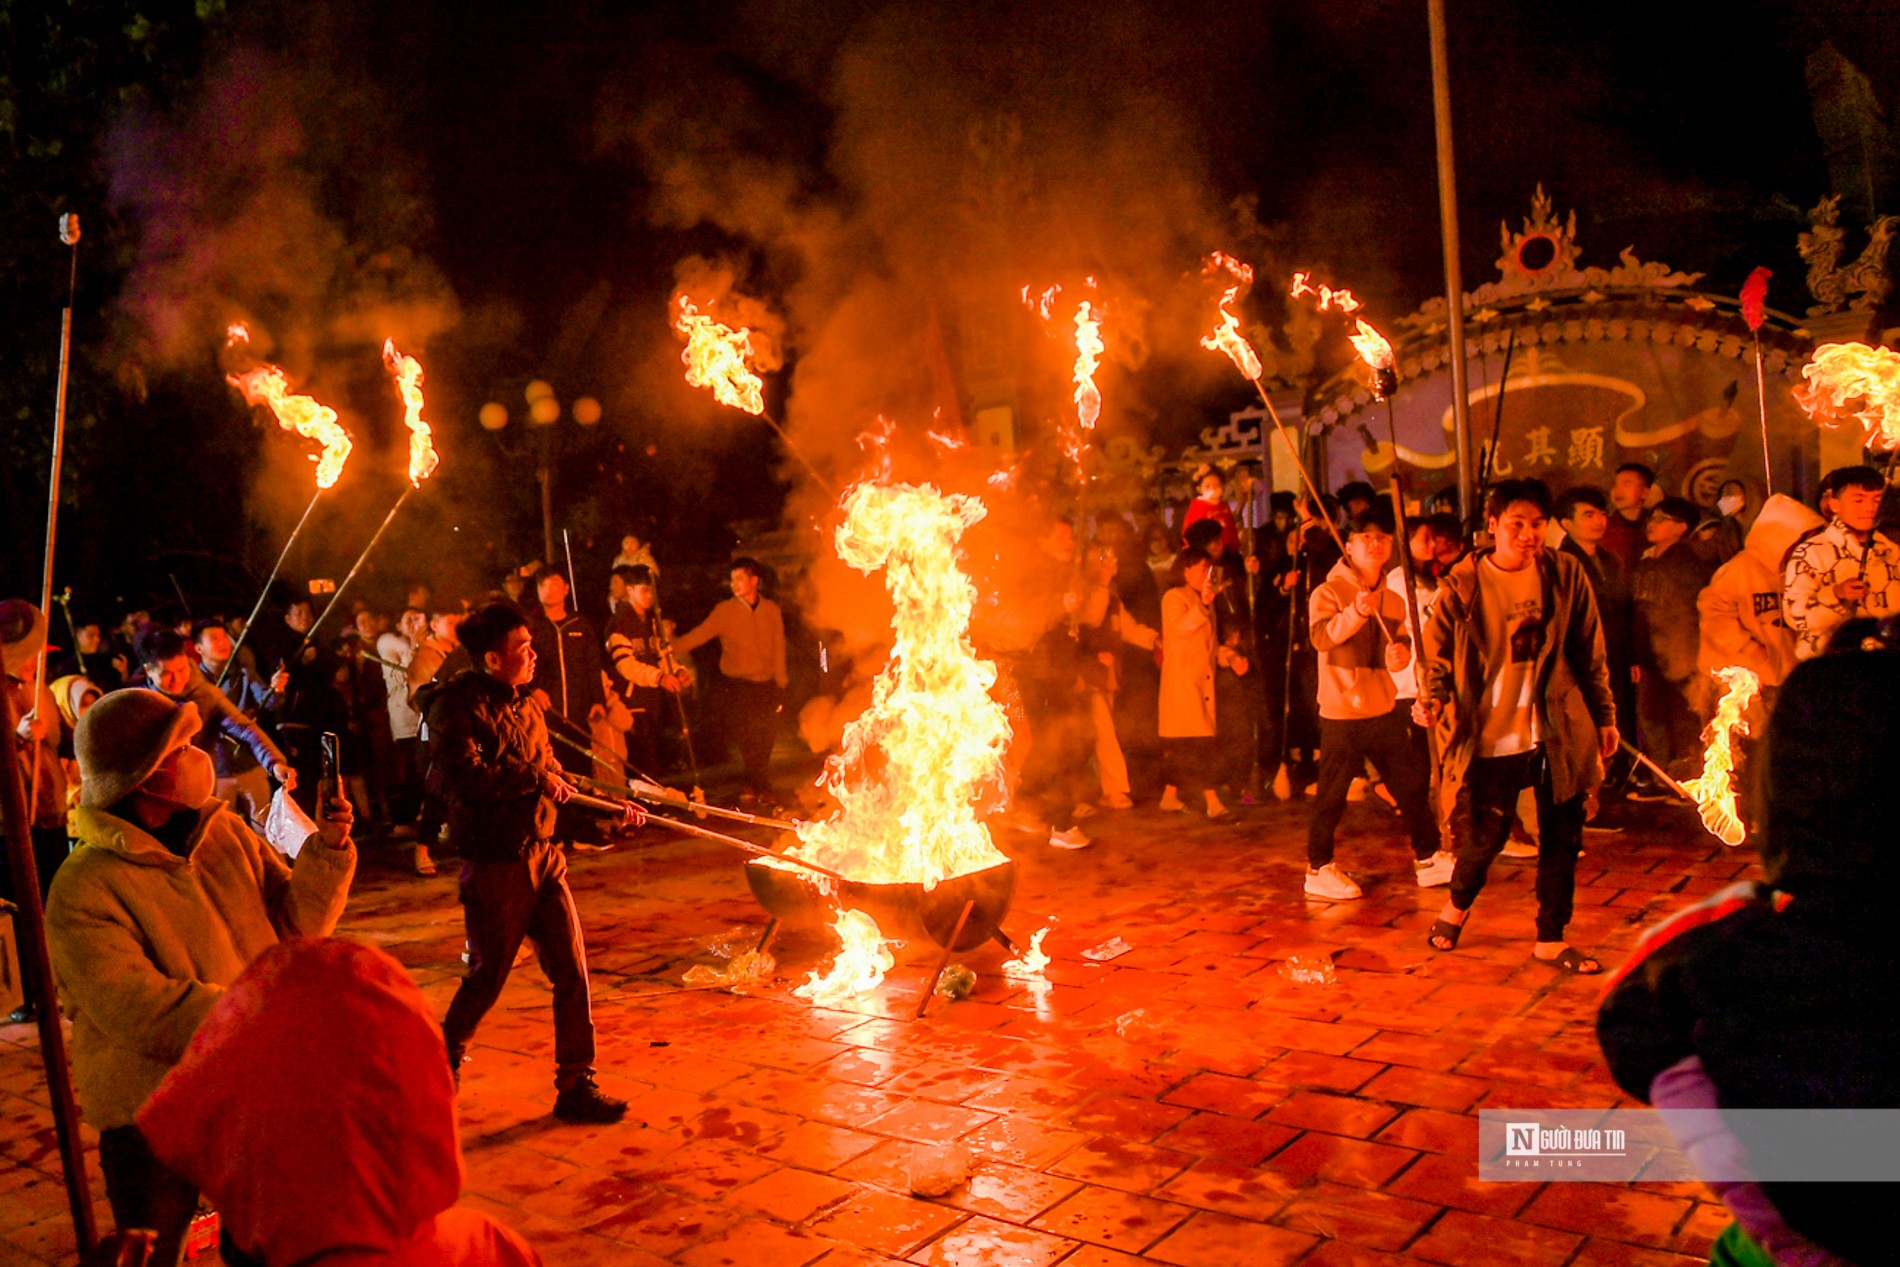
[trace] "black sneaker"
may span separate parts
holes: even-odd
[[[628,1102],[601,1093],[590,1073],[559,1092],[553,1110],[554,1117],[565,1122],[588,1124],[610,1124],[620,1121],[628,1109]]]

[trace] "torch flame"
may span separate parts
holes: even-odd
[[[1264,372],[1257,354],[1240,330],[1239,319],[1231,308],[1244,290],[1252,286],[1253,270],[1250,266],[1222,252],[1213,252],[1206,261],[1204,272],[1211,276],[1224,270],[1234,278],[1234,283],[1226,289],[1219,305],[1221,320],[1214,330],[1199,340],[1203,348],[1224,352],[1245,377],[1257,384]]]
[[[1390,343],[1363,318],[1355,317],[1356,329],[1349,337],[1359,357],[1374,373],[1375,389],[1382,399],[1387,393],[1388,379],[1395,371],[1395,357]],[[1309,274],[1303,271],[1294,273],[1289,297],[1318,296],[1318,311],[1337,310],[1346,314],[1356,314],[1362,306],[1350,290],[1329,288],[1323,284],[1315,286],[1308,282]]]
[[[1882,448],[1900,448],[1900,355],[1888,348],[1852,343],[1819,346],[1802,372],[1809,385],[1796,389],[1793,396],[1812,420],[1831,428],[1850,416],[1861,422],[1872,436],[1877,434]]]
[[[227,381],[241,392],[249,405],[267,404],[281,426],[322,445],[322,453],[317,459],[316,483],[321,490],[335,485],[352,448],[350,437],[339,423],[336,411],[305,395],[291,394],[285,372],[276,365],[265,363],[243,374],[227,376]]]
[[[1746,828],[1737,811],[1733,779],[1732,737],[1750,733],[1744,714],[1759,692],[1759,677],[1746,667],[1732,666],[1716,670],[1714,675],[1727,687],[1708,730],[1709,735],[1702,775],[1681,785],[1696,800],[1704,827],[1730,847],[1740,845],[1746,838]]]
[[[833,1006],[875,989],[895,963],[894,956],[886,947],[879,927],[870,915],[858,910],[840,909],[833,926],[842,945],[828,972],[812,971],[805,984],[795,989],[793,994],[821,1006]]]
[[[756,358],[748,327],[732,328],[702,313],[690,299],[682,294],[677,299],[678,311],[674,327],[688,340],[682,355],[689,384],[710,389],[720,403],[756,415],[764,414],[763,382],[751,368]]]
[[[250,339],[250,333],[247,326],[241,322],[234,322],[227,327],[227,346],[233,346],[240,343],[248,343]]]
[[[1003,708],[989,695],[997,670],[974,654],[968,631],[977,590],[959,566],[958,542],[965,530],[988,513],[980,498],[943,494],[933,487],[861,482],[846,493],[834,542],[841,560],[864,574],[883,567],[894,604],[894,642],[890,660],[874,684],[871,706],[845,728],[841,752],[828,760],[824,781],[841,808],[832,819],[798,826],[799,844],[787,852],[863,882],[936,884],[943,879],[1005,863],[976,814],[976,799],[987,787],[1000,786],[1011,731]]]
[[[1092,431],[1100,414],[1102,399],[1094,380],[1094,373],[1105,348],[1100,331],[1101,324],[1100,311],[1086,300],[1079,304],[1075,320],[1077,355],[1074,368],[1075,401],[1081,426],[1084,431]]]
[[[420,417],[424,402],[420,387],[423,380],[423,372],[418,360],[397,351],[392,338],[385,342],[384,355],[385,365],[394,377],[405,407],[405,424],[410,432],[408,472],[412,485],[417,486],[435,470],[440,460],[433,446],[431,426]]]

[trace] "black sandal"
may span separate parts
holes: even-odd
[[[1462,933],[1465,923],[1454,924],[1442,919],[1436,919],[1430,928],[1427,939],[1429,947],[1442,953],[1455,950]],[[1443,946],[1437,945],[1437,939],[1443,937],[1448,944]]]
[[[1594,958],[1583,954],[1574,947],[1568,945],[1557,955],[1547,959],[1533,954],[1533,961],[1558,971],[1579,975],[1597,975],[1603,971],[1602,963]]]

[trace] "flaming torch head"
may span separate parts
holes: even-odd
[[[1795,390],[1794,397],[1811,419],[1823,426],[1833,427],[1849,416],[1861,422],[1884,449],[1900,448],[1900,355],[1888,348],[1852,343],[1819,346],[1802,372],[1808,384]]]
[[[1355,330],[1349,337],[1360,359],[1372,372],[1372,389],[1377,399],[1384,400],[1396,390],[1398,379],[1394,354],[1390,343],[1363,318],[1355,318]],[[1347,315],[1356,313],[1363,307],[1350,290],[1311,285],[1308,280],[1310,273],[1294,272],[1289,296],[1293,298],[1312,296],[1318,299],[1317,309],[1322,312],[1336,310]]]
[[[675,328],[687,341],[681,357],[687,368],[686,377],[691,386],[709,388],[721,403],[756,416],[764,413],[763,382],[753,370],[754,352],[749,328],[731,328],[701,312],[691,300],[683,294],[678,297]]]
[[[420,417],[424,403],[421,387],[423,372],[418,359],[399,353],[392,339],[386,341],[384,351],[385,365],[394,378],[404,405],[406,426],[409,432],[408,475],[413,486],[417,486],[435,470],[439,460],[433,445],[431,426]]]
[[[1715,676],[1726,688],[1710,727],[1702,775],[1682,785],[1696,801],[1704,827],[1730,847],[1740,845],[1746,838],[1746,827],[1737,810],[1733,776],[1734,760],[1733,737],[1750,733],[1745,714],[1761,687],[1757,675],[1745,667],[1733,666],[1715,670]]]
[[[291,394],[285,372],[276,365],[263,364],[243,374],[228,376],[227,381],[241,392],[250,405],[267,405],[282,427],[319,443],[323,448],[317,460],[316,483],[321,490],[335,485],[352,448],[351,438],[339,423],[337,412],[306,395]]]
[[[1227,287],[1219,304],[1220,320],[1214,329],[1200,339],[1201,347],[1225,353],[1244,376],[1257,384],[1262,377],[1263,367],[1256,352],[1241,331],[1239,320],[1233,309],[1242,292],[1252,285],[1253,275],[1252,267],[1222,252],[1215,252],[1208,258],[1203,271],[1212,276],[1224,271],[1233,278],[1233,283]]]
[[[1100,413],[1102,399],[1094,380],[1094,374],[1104,350],[1100,312],[1088,301],[1081,301],[1075,319],[1077,355],[1074,368],[1075,398],[1080,424],[1084,430],[1093,430]]]

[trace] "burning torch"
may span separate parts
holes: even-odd
[[[216,685],[221,689],[226,676],[239,661],[239,655],[264,606],[283,565],[325,491],[335,484],[354,445],[339,421],[336,411],[308,396],[290,393],[288,376],[277,365],[262,362],[244,374],[227,375],[227,382],[240,391],[249,406],[265,405],[282,428],[318,442],[323,450],[316,460],[316,489],[276,560]],[[227,327],[227,348],[250,344],[250,329],[240,322]]]
[[[1252,267],[1222,252],[1215,252],[1207,260],[1204,271],[1211,277],[1225,271],[1232,279],[1219,303],[1220,323],[1199,341],[1204,348],[1223,352],[1254,386],[1265,410],[1291,457],[1315,509],[1316,516],[1324,525],[1343,558],[1347,552],[1346,545],[1331,517],[1325,514],[1322,496],[1300,456],[1298,448],[1264,388],[1262,365],[1256,352],[1241,331],[1238,315],[1232,310],[1242,291],[1251,286],[1253,279]],[[1373,616],[1384,637],[1390,642],[1390,629],[1375,605]]]
[[[1393,505],[1397,549],[1399,554],[1409,626],[1413,642],[1412,656],[1415,676],[1423,653],[1422,624],[1418,603],[1414,561],[1411,554],[1404,493],[1403,470],[1396,433],[1395,409],[1391,398],[1399,382],[1392,345],[1362,317],[1353,316],[1357,327],[1349,337],[1360,359],[1371,372],[1371,389],[1376,399],[1384,403],[1388,426],[1388,436],[1393,453],[1389,491]],[[1361,305],[1348,290],[1308,285],[1306,273],[1295,273],[1290,297],[1317,295],[1321,312],[1333,308],[1349,315],[1356,314]],[[1439,757],[1435,735],[1428,731],[1428,750],[1431,761],[1433,785],[1438,783]]]
[[[677,296],[674,327],[687,341],[681,357],[689,384],[710,389],[719,402],[760,418],[777,433],[792,453],[826,492],[835,494],[835,489],[815,468],[786,430],[764,410],[763,382],[752,369],[755,358],[751,330],[743,326],[735,329],[701,312],[688,296],[681,294]]]
[[[406,501],[436,469],[439,459],[432,442],[432,428],[420,415],[425,403],[421,390],[423,371],[417,359],[398,352],[391,338],[384,345],[384,363],[395,382],[404,405],[405,424],[409,432],[408,485],[336,589],[329,602],[310,626],[292,659],[298,659],[344,594]]]

